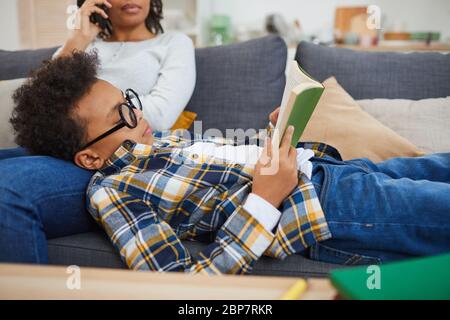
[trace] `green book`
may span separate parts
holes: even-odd
[[[377,266],[369,266],[337,270],[331,273],[331,282],[338,291],[341,297],[347,299],[374,300],[426,300],[433,299],[446,300],[450,299],[450,254],[431,257],[409,260]]]
[[[314,79],[303,70],[301,69],[296,61],[292,61],[289,65],[289,72],[287,77],[285,90],[283,96],[278,120],[273,133],[273,143],[274,147],[279,145],[287,127],[291,125],[295,128],[291,144],[295,147],[297,144],[309,121],[322,95],[324,88],[322,84]]]

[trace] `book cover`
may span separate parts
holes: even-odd
[[[324,89],[323,85],[314,79],[301,69],[296,61],[290,62],[290,68],[282,101],[279,117],[273,133],[273,142],[274,146],[279,146],[283,135],[287,127],[291,124],[295,129],[291,143],[294,148],[297,144],[309,121],[323,93]]]

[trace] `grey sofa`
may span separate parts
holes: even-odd
[[[203,123],[203,130],[210,128],[218,128],[224,131],[227,128],[264,128],[267,123],[267,115],[280,103],[285,81],[285,73],[287,49],[283,41],[277,37],[271,36],[243,43],[222,47],[197,49],[196,53],[198,78],[195,91],[187,109],[196,112]],[[323,47],[304,42],[299,45],[296,58],[304,69],[321,81],[333,74],[350,93],[360,100],[380,97],[393,98],[404,98],[439,97],[450,95],[450,57],[432,53],[404,55],[393,53],[363,53],[342,49]],[[88,233],[71,235],[63,238],[49,239],[48,244],[50,263],[55,264],[121,268],[125,267],[101,230],[97,229]],[[325,276],[331,270],[342,266],[314,261],[303,256],[297,255],[280,261],[264,257],[255,264],[254,274],[315,277]],[[55,48],[41,50],[13,52],[0,51],[0,80],[26,77],[30,69],[37,67],[42,60],[50,57]],[[186,245],[193,252],[201,250],[204,245],[188,241]],[[348,262],[361,260],[352,258]]]

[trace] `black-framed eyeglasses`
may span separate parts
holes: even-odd
[[[142,110],[142,104],[137,93],[132,89],[127,89],[124,96],[127,102],[122,103],[117,106],[118,111],[120,116],[120,120],[118,124],[114,127],[91,141],[82,147],[80,150],[83,150],[89,147],[124,127],[127,127],[131,129],[136,128],[138,124],[138,120],[134,109]]]

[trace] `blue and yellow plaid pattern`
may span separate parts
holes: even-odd
[[[213,142],[221,146],[231,142],[224,139],[204,139],[197,135],[194,139],[182,139],[176,132],[155,134],[155,143],[151,146],[125,141],[108,161],[104,167],[93,176],[87,191],[88,210],[94,218],[105,230],[121,257],[130,269],[161,271],[182,271],[192,273],[219,274],[242,274],[251,272],[253,263],[263,255],[281,259],[304,250],[317,242],[332,238],[316,193],[312,184],[305,175],[300,174],[298,186],[280,207],[282,214],[278,227],[272,232],[267,230],[242,207],[247,195],[251,192],[253,167],[235,163],[225,163],[210,159],[202,163],[195,162],[182,149],[196,142]],[[180,240],[202,241],[209,244],[203,251],[193,257]],[[334,149],[323,144],[301,144],[306,148],[312,148],[318,157],[328,154],[339,156]]]

